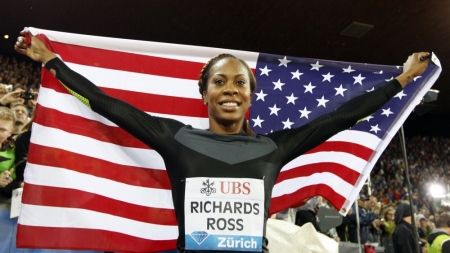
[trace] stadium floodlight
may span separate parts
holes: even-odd
[[[445,188],[440,184],[432,183],[429,188],[429,192],[433,198],[441,198],[445,197],[446,193],[447,193],[446,188]]]

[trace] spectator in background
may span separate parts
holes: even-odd
[[[394,253],[393,243],[392,239],[392,235],[394,231],[396,226],[394,220],[395,214],[395,210],[393,207],[389,207],[385,209],[383,213],[383,217],[384,221],[381,227],[381,228],[383,232],[382,234],[381,245],[385,247],[385,252],[388,253]]]
[[[14,91],[5,94],[0,97],[0,106],[3,106],[10,107],[10,104],[14,104],[19,103],[21,99],[20,96],[21,91]]]
[[[336,228],[332,228],[328,231],[321,231],[337,242],[341,241],[340,240],[340,238],[337,233]],[[318,199],[317,208],[325,208],[330,209],[331,207],[328,202],[328,200],[321,196],[319,196]],[[319,223],[320,225],[320,220]]]
[[[26,105],[22,104],[17,104],[12,107],[12,110],[16,118],[16,121],[13,132],[13,135],[16,136],[21,133],[24,126],[29,122],[28,113],[28,108]]]
[[[9,103],[9,107],[12,109],[16,104],[24,104],[25,102],[25,100],[20,96],[25,90],[23,86],[19,85],[17,86],[15,86],[13,91],[16,92],[18,92],[18,98],[17,98]]]
[[[419,236],[422,239],[426,239],[427,237],[431,232],[432,231],[429,226],[428,222],[426,218],[423,214],[418,214],[417,216],[418,226],[417,224]]]
[[[450,215],[446,213],[445,213],[441,215],[437,221],[437,228],[432,231],[428,237],[428,253],[449,253],[450,251]]]
[[[309,222],[311,222],[315,229],[320,232],[320,229],[318,225],[316,216],[317,210],[318,196],[317,196],[310,199],[303,205],[299,207],[297,212],[296,215],[296,219],[295,224],[299,226],[303,226],[305,224]]]
[[[370,225],[370,229],[369,240],[371,242],[376,242],[380,243],[382,231],[381,226],[382,226],[384,222],[380,219],[379,214]],[[382,203],[378,202],[378,198],[374,196],[370,196],[369,199],[367,208],[369,212],[373,212],[376,205],[380,205],[380,211],[381,209],[381,204]]]
[[[348,231],[349,217],[353,212],[353,210],[351,207],[346,216],[343,217],[342,222],[339,226],[336,227],[336,231],[340,240],[340,241],[347,242],[349,241]]]
[[[411,220],[414,215],[411,211],[411,204],[401,203],[397,208],[395,212],[395,221],[396,227],[392,236],[393,240],[394,252],[397,253],[410,253],[415,252],[416,243],[413,236],[414,230],[411,224]]]
[[[369,210],[369,199],[366,195],[361,193],[358,200],[357,199],[359,220],[360,233],[361,245],[371,241],[368,240],[371,236],[369,229],[371,224],[378,216],[380,212],[380,206],[377,202],[373,208],[373,212]],[[354,243],[358,243],[357,230],[358,222],[356,212],[356,207],[352,207],[354,211],[349,217],[348,231],[349,235],[349,241]]]
[[[11,136],[15,122],[15,118],[11,110],[6,107],[0,107],[0,141],[1,145],[0,156],[0,229],[0,252],[8,252],[12,245],[13,235],[13,228],[18,219],[10,219],[10,201],[12,190],[16,188],[15,182],[16,175],[14,171],[14,164],[15,156],[13,148],[7,140]]]

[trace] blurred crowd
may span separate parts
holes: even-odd
[[[358,243],[358,225],[359,227],[359,242],[363,244],[368,243],[385,246],[385,252],[413,252],[411,251],[394,250],[393,236],[396,228],[400,224],[411,224],[413,218],[418,229],[419,245],[426,246],[428,239],[435,238],[432,231],[439,231],[439,222],[443,223],[444,228],[449,229],[450,224],[449,207],[441,204],[441,199],[432,198],[431,185],[439,185],[447,190],[450,178],[449,164],[450,138],[422,136],[406,138],[406,145],[412,196],[409,197],[402,146],[398,137],[394,138],[379,159],[370,176],[370,182],[361,191],[357,200],[339,227],[326,231],[321,231],[318,224],[317,213],[320,207],[333,208],[326,200],[319,196],[312,198],[304,205],[297,208],[291,208],[277,214],[272,218],[284,219],[300,226],[307,222],[311,222],[319,232],[326,234],[337,241]],[[404,237],[409,240],[413,237],[408,234],[409,238]],[[426,252],[426,247],[424,247],[421,252]],[[409,229],[412,225],[404,225]],[[414,216],[409,210],[414,210]],[[412,203],[412,208],[408,207]],[[408,222],[404,223],[405,218]]]
[[[0,55],[0,105],[8,107],[12,109],[16,104],[25,105],[27,117],[30,118],[36,105],[36,102],[40,85],[40,67],[33,63],[24,61],[20,62],[15,58]],[[20,122],[24,121],[22,117],[18,117]]]

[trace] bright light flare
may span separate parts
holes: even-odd
[[[445,197],[446,193],[446,189],[441,185],[437,184],[433,184],[429,187],[429,191],[433,198],[441,198]]]
[[[9,39],[9,35],[7,34],[5,34],[4,37],[4,39]]]

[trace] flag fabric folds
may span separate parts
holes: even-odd
[[[156,252],[175,248],[175,241],[178,235],[168,179],[162,159],[157,153],[109,121],[93,112],[74,97],[44,68],[25,175],[25,184],[18,230],[18,247],[84,249],[135,252]],[[282,129],[298,127],[332,110],[353,97],[371,91],[401,73],[401,67],[339,62],[223,49],[138,41],[73,34],[30,28],[32,34],[42,33],[48,38],[52,49],[68,66],[93,82],[108,94],[123,100],[153,115],[172,118],[202,129],[208,128],[207,107],[202,103],[197,84],[198,75],[204,63],[219,53],[230,53],[246,61],[254,71],[258,84],[247,119],[255,132],[263,134]],[[286,165],[283,169],[273,190],[271,212],[299,205],[307,198],[317,195],[325,197],[344,215],[353,202],[379,156],[409,114],[440,74],[439,60],[433,55],[435,64],[431,64],[425,73],[375,113],[353,127],[334,136],[324,143]]]

